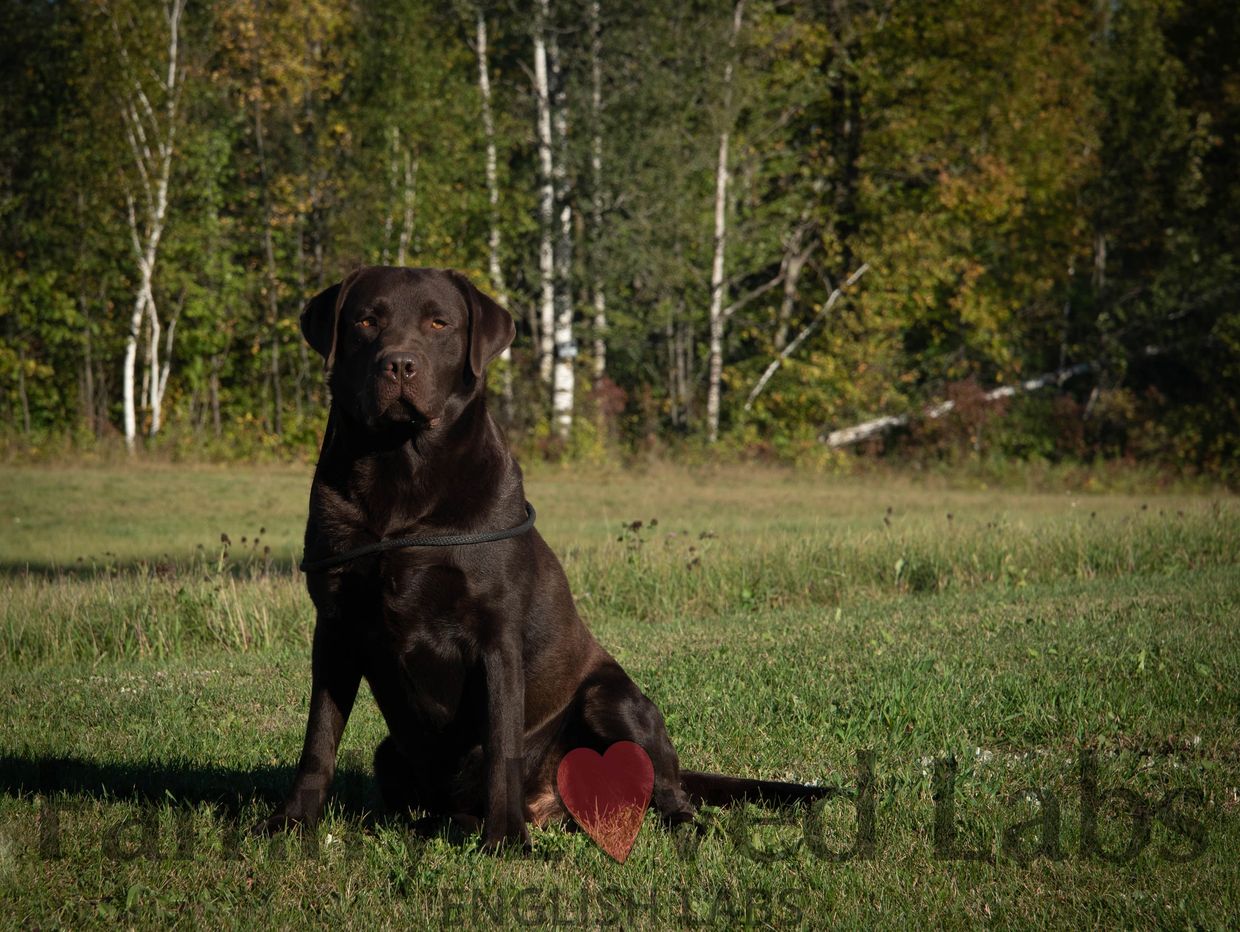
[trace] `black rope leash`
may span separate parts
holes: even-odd
[[[533,505],[525,501],[526,518],[520,525],[502,530],[469,535],[453,535],[434,537],[416,537],[388,539],[369,544],[341,554],[310,562],[303,559],[298,568],[304,573],[320,572],[375,553],[413,547],[452,547],[486,543],[516,537],[527,532],[534,526],[536,515]]]

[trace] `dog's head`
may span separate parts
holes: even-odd
[[[434,427],[453,408],[453,404],[476,394],[487,364],[511,344],[516,332],[511,315],[456,271],[383,267],[365,267],[312,298],[301,315],[301,329],[310,345],[324,358],[334,399],[351,417],[372,428],[409,424]]]

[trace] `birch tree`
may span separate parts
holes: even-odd
[[[551,108],[549,91],[546,35],[549,17],[549,0],[538,0],[538,10],[534,30],[534,75],[537,104],[537,120],[540,194],[539,201],[540,235],[539,260],[540,288],[538,351],[540,379],[547,384],[551,383],[554,348],[553,331],[555,312],[555,281],[553,236],[554,216],[554,204]]]
[[[741,29],[745,0],[737,0],[734,10],[728,56],[723,75],[723,127],[719,136],[714,209],[714,248],[711,277],[711,295],[709,315],[709,360],[707,402],[707,429],[709,443],[717,442],[719,430],[724,333],[726,320],[723,303],[726,284],[724,276],[727,226],[727,204],[729,177],[729,147],[732,116],[732,87],[738,37]]]
[[[552,174],[554,205],[558,220],[553,256],[554,271],[555,349],[552,402],[553,426],[558,436],[565,439],[571,430],[575,387],[574,367],[577,351],[573,327],[574,312],[572,282],[573,238],[573,217],[568,169],[568,121],[566,88],[557,34],[553,30],[548,33],[547,49],[549,66],[554,147]]]
[[[488,275],[496,298],[502,306],[508,306],[508,292],[501,262],[501,234],[499,222],[499,199],[496,140],[488,60],[488,35],[485,15],[480,5],[476,10],[476,38],[475,45],[479,74],[479,86],[486,151],[485,168],[489,209],[488,254]],[[504,349],[499,358],[503,361],[501,395],[506,416],[511,420],[513,400],[512,354],[510,345]]]
[[[406,266],[413,229],[416,194],[416,183],[419,161],[407,145],[402,144],[402,136],[399,126],[389,126],[387,132],[389,152],[388,160],[389,206],[384,222],[384,241],[381,255],[382,263],[387,264],[394,259],[395,266]],[[389,247],[398,206],[400,210],[401,222],[394,256]]]
[[[131,310],[122,371],[123,424],[125,443],[130,452],[134,452],[137,432],[135,382],[137,361],[144,321],[147,325],[148,346],[145,396],[151,414],[150,433],[153,437],[161,427],[162,405],[170,369],[174,325],[169,326],[162,365],[160,359],[161,324],[152,287],[160,244],[167,221],[169,190],[177,126],[181,116],[179,106],[183,68],[180,58],[180,34],[184,0],[169,0],[162,6],[162,25],[167,31],[166,42],[161,39],[157,58],[151,61],[136,45],[143,36],[143,28],[130,13],[113,6],[104,7],[115,43],[122,86],[119,104],[122,125],[131,160],[122,177],[130,242],[137,272],[137,282]]]
[[[594,314],[593,329],[593,375],[596,388],[606,374],[606,359],[607,353],[606,332],[607,328],[606,301],[601,269],[602,262],[601,245],[603,222],[602,138],[601,48],[600,0],[592,0],[590,7],[591,114],[592,118],[591,163],[592,194],[591,201],[591,261],[591,288]]]

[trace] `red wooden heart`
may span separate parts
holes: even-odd
[[[634,843],[650,801],[654,780],[652,763],[644,749],[634,742],[622,741],[612,744],[603,756],[588,748],[577,748],[565,755],[557,769],[557,787],[565,806],[580,826],[611,856],[621,864],[625,861]]]

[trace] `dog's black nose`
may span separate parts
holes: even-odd
[[[408,379],[413,377],[417,371],[413,355],[397,354],[387,356],[380,360],[380,367],[382,374],[394,380]]]

